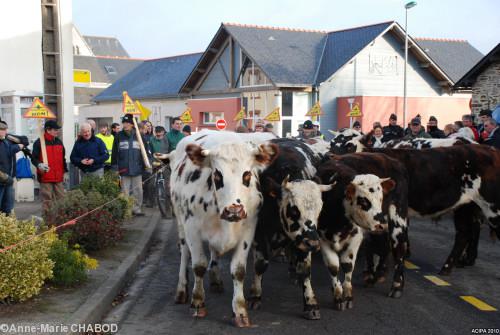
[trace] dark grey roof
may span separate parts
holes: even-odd
[[[477,78],[484,70],[487,67],[491,65],[491,64],[500,60],[500,42],[485,56],[474,65],[461,79],[457,81],[454,87],[456,89],[471,89]]]
[[[124,58],[95,57],[91,56],[74,55],[73,61],[74,61],[73,69],[90,70],[91,72],[91,82],[107,83],[111,84],[141,64],[144,60]]]
[[[313,85],[315,74],[320,62],[324,44],[326,39],[326,32],[258,27],[241,25],[223,24],[224,28],[228,31],[247,53],[249,57],[255,61],[269,77],[269,79],[278,85]]]
[[[420,38],[413,38],[418,44],[443,71],[455,82],[456,82],[484,56],[482,54],[465,40],[436,39]]]
[[[96,101],[111,101],[122,100],[122,91],[127,91],[133,99],[161,98],[176,97],[180,89],[185,80],[201,56],[201,52],[195,54],[183,55],[159,59],[145,61],[140,65],[105,90],[94,99]]]
[[[111,37],[87,36],[82,36],[85,40],[96,57],[97,56],[122,57],[129,57],[129,55],[120,42],[117,38]]]
[[[331,32],[328,35],[321,63],[315,83],[318,84],[325,81],[351,59],[385,30],[395,22],[391,21],[373,25]]]

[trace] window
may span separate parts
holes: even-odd
[[[282,115],[285,116],[293,116],[293,92],[289,91],[282,91]]]
[[[34,98],[32,97],[20,97],[20,103],[23,104],[32,104],[34,100]]]
[[[114,67],[110,65],[105,65],[104,67],[108,74],[113,74],[113,75],[117,74],[117,72],[115,68],[116,67]]]
[[[12,104],[13,100],[12,96],[9,96],[5,97],[1,97],[0,99],[0,103],[3,104]]]
[[[222,112],[204,112],[203,115],[203,123],[207,125],[215,125],[216,121],[220,119],[224,119],[224,113]]]
[[[249,86],[264,86],[269,85],[269,81],[263,72],[260,67],[250,60],[246,55],[242,54],[243,60],[243,65],[240,72],[240,76],[238,82],[238,86],[242,87]]]

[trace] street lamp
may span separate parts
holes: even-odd
[[[408,30],[407,26],[408,22],[408,10],[417,5],[416,1],[412,1],[405,4],[405,48],[404,71],[404,89],[403,112],[403,130],[406,126],[407,106],[407,73],[408,51]]]

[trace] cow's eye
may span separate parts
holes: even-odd
[[[299,220],[300,218],[300,212],[296,206],[292,206],[288,205],[287,208],[287,215],[290,219],[295,220]]]
[[[250,171],[246,171],[243,173],[242,180],[243,184],[248,187],[250,186],[251,177],[251,173]]]
[[[224,185],[222,173],[217,169],[216,170],[214,173],[214,183],[216,187],[217,190],[223,187]]]

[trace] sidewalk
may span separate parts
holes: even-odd
[[[132,277],[146,255],[148,249],[155,237],[155,233],[161,225],[172,224],[171,220],[162,220],[157,209],[145,209],[145,217],[138,217],[124,223],[124,238],[117,245],[89,255],[99,260],[99,267],[95,270],[89,272],[89,280],[85,283],[74,288],[56,288],[45,286],[42,290],[41,294],[25,302],[11,305],[0,305],[0,323],[7,324],[39,326],[41,324],[59,325],[63,324],[68,325],[76,323],[93,323],[98,322],[112,306],[112,301]],[[16,203],[15,211],[18,218],[29,219],[32,215],[39,216],[41,207],[39,202],[32,203]]]

